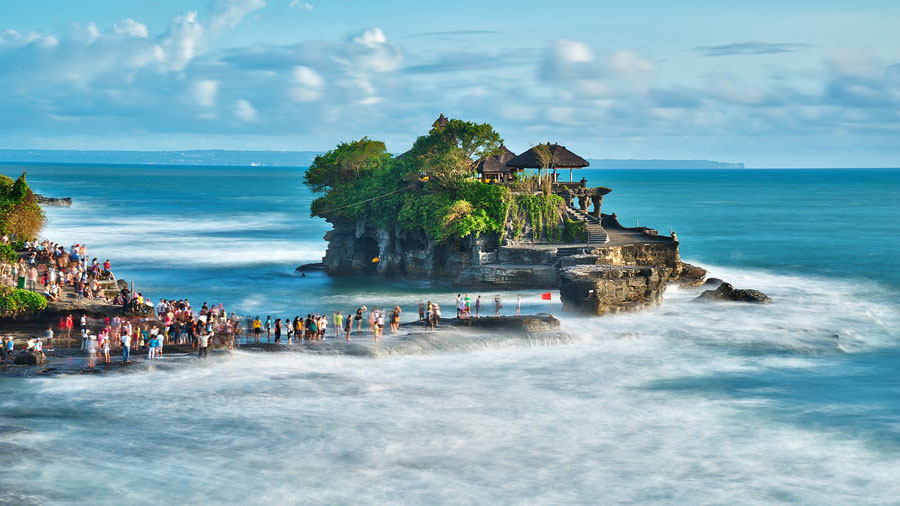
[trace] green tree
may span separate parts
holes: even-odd
[[[497,154],[503,141],[490,124],[486,123],[479,124],[462,120],[452,119],[442,128],[434,128],[425,136],[419,137],[414,144],[409,156],[413,163],[428,174],[429,178],[433,178],[445,184],[457,182],[471,175],[480,159]]]
[[[387,164],[391,157],[386,151],[385,143],[364,137],[359,140],[339,144],[336,148],[322,155],[316,157],[304,176],[304,181],[314,192],[322,192],[353,181],[370,174]]]
[[[16,180],[11,189],[9,194],[10,198],[14,204],[22,203],[24,199],[28,196],[30,190],[26,180],[26,172],[23,172],[21,176]]]

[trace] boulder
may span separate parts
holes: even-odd
[[[677,280],[678,283],[685,286],[698,286],[702,285],[708,272],[703,268],[682,262],[682,268],[681,273]]]
[[[660,266],[585,265],[577,265],[560,269],[560,293],[564,310],[596,315],[641,309],[660,302],[668,279],[674,269]]]
[[[771,298],[762,292],[757,290],[747,289],[735,289],[730,283],[721,283],[717,289],[704,291],[696,300],[705,301],[733,301],[764,304],[771,303]]]
[[[14,357],[14,365],[40,365],[44,363],[44,356],[42,352],[31,350],[22,350]]]
[[[708,278],[703,284],[702,286],[708,288],[713,289],[719,286],[725,282],[721,279],[717,278]]]

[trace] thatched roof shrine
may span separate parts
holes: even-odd
[[[481,174],[510,172],[512,169],[506,163],[516,157],[515,153],[509,150],[506,146],[501,144],[500,149],[500,153],[496,155],[487,157],[481,160],[476,167],[477,172]]]
[[[544,167],[534,147],[519,155],[507,162],[507,167],[526,169],[526,168],[541,169],[551,168],[556,169],[578,169],[589,166],[589,162],[583,158],[570,151],[563,146],[556,144],[550,145],[551,159],[549,167]]]

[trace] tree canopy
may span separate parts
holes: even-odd
[[[315,192],[322,192],[353,180],[368,176],[378,169],[383,167],[390,161],[391,157],[386,151],[385,143],[364,137],[360,140],[341,143],[336,148],[316,157],[304,176],[305,183]]]
[[[21,176],[14,181],[8,177],[0,175],[0,233],[7,234],[14,234],[20,239],[35,239],[45,223],[45,216],[26,181],[26,175],[24,171]]]
[[[430,238],[439,242],[487,233],[502,235],[510,208],[515,199],[507,186],[481,183],[474,169],[480,159],[500,153],[502,139],[491,125],[451,119],[417,139],[409,151],[393,159],[386,152],[384,143],[366,138],[340,144],[334,149],[316,158],[305,176],[305,183],[315,192],[323,194],[311,204],[311,215],[334,221],[364,219],[375,225],[422,231]],[[559,207],[561,200],[553,195],[552,207]]]

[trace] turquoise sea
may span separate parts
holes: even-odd
[[[379,358],[241,353],[141,373],[41,379],[0,378],[0,503],[172,504],[201,503],[601,504],[633,502],[663,504],[897,504],[900,492],[900,246],[900,170],[584,170],[589,183],[613,188],[602,204],[624,223],[677,231],[683,258],[740,287],[762,289],[775,300],[771,306],[697,304],[695,290],[670,288],[661,307],[640,313],[600,318],[561,316],[570,344],[524,345],[493,337],[444,343],[442,350]],[[66,244],[87,242],[90,256],[111,260],[117,274],[154,299],[188,297],[195,305],[221,302],[243,314],[283,316],[399,303],[409,318],[421,298],[437,299],[448,309],[462,287],[360,278],[299,277],[294,267],[321,259],[328,223],[307,217],[311,194],[301,185],[303,168],[5,164],[0,172],[15,178],[25,169],[36,192],[75,199],[73,208],[50,208],[46,237]],[[544,311],[538,291],[523,291],[525,311]]]

